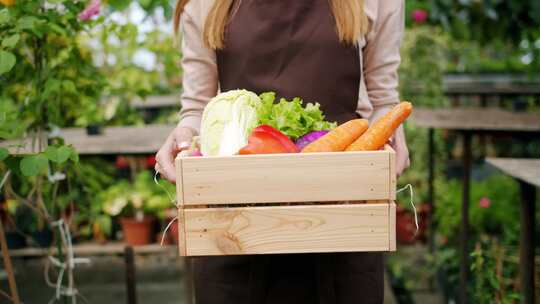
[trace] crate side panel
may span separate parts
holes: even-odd
[[[231,255],[254,254],[363,251],[389,251],[389,211],[388,204],[365,204],[361,205],[321,205],[299,206],[261,207],[185,209],[187,255],[191,256],[210,255]]]
[[[261,155],[245,157],[213,158],[187,158],[183,160],[183,197],[185,205],[212,204],[251,203],[282,202],[326,201],[336,201],[389,199],[390,195],[389,174],[389,153],[385,151],[375,152],[272,155]]]
[[[396,205],[394,201],[391,201],[389,204],[389,251],[396,251]]]
[[[396,155],[394,150],[389,146],[388,145],[387,149],[389,152],[389,163],[390,173],[389,171],[390,195],[389,200],[395,200],[396,198],[397,177],[396,166]]]
[[[185,213],[185,209],[183,208],[178,208],[178,216],[177,220],[178,230],[178,240],[179,252],[180,256],[185,256],[187,255],[186,246],[186,228]]]
[[[183,168],[182,164],[183,164],[182,158],[178,157],[175,160],[176,180],[177,204],[180,205],[184,205],[184,199],[183,180]]]

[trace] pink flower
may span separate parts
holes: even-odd
[[[79,20],[84,21],[88,20],[94,16],[98,15],[100,12],[100,7],[101,1],[99,0],[91,0],[91,2],[87,5],[85,9],[78,14],[78,16]]]
[[[490,207],[491,203],[490,199],[486,197],[482,197],[479,201],[479,207],[482,208],[486,208]]]
[[[413,11],[412,10],[411,16],[414,22],[418,24],[422,24],[422,23],[426,22],[426,21],[428,17],[428,12],[422,9],[417,9]]]

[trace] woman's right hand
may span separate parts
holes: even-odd
[[[193,137],[194,133],[191,129],[184,127],[177,126],[171,133],[159,150],[156,155],[156,162],[155,169],[164,177],[171,182],[175,183],[176,181],[175,159],[178,153],[189,148]]]

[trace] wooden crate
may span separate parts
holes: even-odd
[[[384,151],[333,153],[253,155],[226,157],[195,157],[177,158],[177,196],[179,204],[179,247],[181,256],[261,254],[286,253],[370,251],[395,251],[395,193],[396,189],[395,154],[389,146]]]

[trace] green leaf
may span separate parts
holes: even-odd
[[[22,174],[26,176],[34,176],[45,170],[48,164],[48,160],[45,156],[41,154],[36,154],[38,155],[33,155],[24,157],[21,161],[20,164],[20,169]]]
[[[9,152],[8,150],[4,148],[0,148],[0,161],[2,161],[8,157],[9,156]]]
[[[0,50],[0,75],[1,75],[8,72],[12,69],[16,62],[16,56],[11,53],[6,51]]]
[[[34,30],[37,22],[39,19],[33,16],[27,16],[20,18],[18,21],[18,25],[20,29],[27,30]]]
[[[10,19],[10,15],[8,10],[6,9],[8,8],[3,8],[5,9],[0,10],[0,25],[9,23]]]
[[[153,1],[151,0],[139,0],[139,4],[146,10],[148,10],[151,6],[153,3]]]
[[[66,36],[67,34],[66,30],[57,24],[53,23],[49,23],[48,25],[51,30],[51,31],[55,32],[60,35]]]
[[[70,160],[74,162],[74,163],[78,163],[79,161],[79,155],[76,150],[72,147],[67,147],[69,148],[71,152],[70,156]]]
[[[73,81],[69,80],[66,80],[62,81],[62,88],[67,92],[75,94],[77,93],[77,90],[75,85]]]
[[[2,41],[2,46],[5,48],[12,48],[16,46],[20,39],[20,35],[19,34],[15,34],[11,36],[10,36]]]
[[[57,147],[55,146],[48,146],[44,152],[48,159],[56,163],[63,163],[67,161],[70,157],[72,153],[71,148],[64,146]]]
[[[45,99],[58,92],[60,88],[61,84],[62,83],[58,80],[53,78],[49,78],[45,84],[45,88],[43,92],[43,98],[45,98]]]
[[[116,10],[120,11],[126,8],[131,2],[131,0],[110,0],[109,2],[110,6]]]

